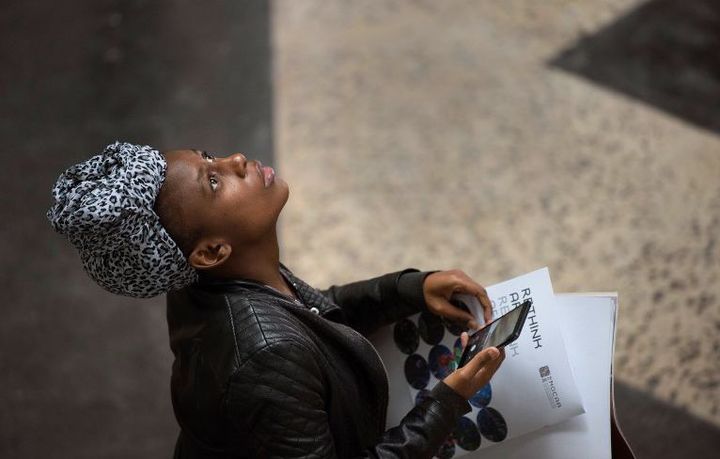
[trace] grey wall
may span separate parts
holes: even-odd
[[[170,405],[169,380],[172,357],[168,344],[164,296],[148,300],[119,297],[101,290],[83,271],[76,250],[52,230],[44,215],[51,203],[50,188],[59,174],[68,166],[100,152],[103,146],[117,139],[153,145],[161,149],[196,147],[227,154],[238,150],[272,164],[269,9],[265,1],[224,2],[83,0],[72,2],[25,1],[0,3],[0,101],[2,152],[0,215],[3,301],[0,340],[0,457],[114,458],[170,457],[178,429]]]

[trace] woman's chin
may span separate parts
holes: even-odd
[[[275,185],[281,187],[284,193],[284,202],[287,202],[290,193],[290,189],[288,183],[282,179],[278,179],[280,180],[277,180]]]

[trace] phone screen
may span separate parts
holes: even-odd
[[[531,304],[527,301],[489,324],[469,337],[469,340],[460,362],[459,367],[461,367],[475,355],[488,347],[501,347],[506,345],[518,338]]]

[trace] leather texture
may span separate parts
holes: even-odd
[[[388,395],[388,382],[383,364],[367,336],[382,326],[427,309],[423,299],[422,284],[427,273],[410,269],[321,291],[312,288],[282,265],[281,271],[302,301],[297,301],[269,287],[250,280],[200,278],[198,283],[167,294],[167,315],[171,348],[175,356],[172,373],[171,390],[174,413],[181,428],[174,454],[174,458],[320,457],[431,458],[455,427],[459,417],[470,411],[469,403],[441,381],[431,390],[431,396],[411,409],[399,425],[385,430]]]

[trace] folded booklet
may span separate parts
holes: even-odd
[[[611,434],[612,362],[618,301],[617,292],[598,293],[556,294],[556,304],[560,312],[563,335],[576,383],[583,400],[585,414],[571,418],[566,421],[537,430],[505,442],[501,446],[466,456],[487,459],[575,459],[581,457],[585,459],[609,459],[613,456]]]
[[[436,454],[440,458],[458,457],[482,449],[492,447],[541,428],[562,422],[585,411],[568,358],[562,333],[562,325],[547,267],[486,288],[493,305],[493,317],[497,318],[529,299],[532,305],[519,339],[506,347],[506,359],[489,384],[479,390],[469,401],[472,411],[461,417],[455,430]],[[462,351],[460,340],[461,328],[431,313],[421,313],[406,318],[379,330],[370,337],[385,365],[389,381],[389,400],[387,428],[398,425],[414,404],[422,400],[435,385],[456,369]],[[481,322],[483,316],[479,303],[472,297],[460,295],[455,305],[469,309]]]

